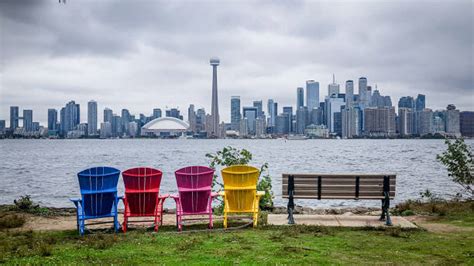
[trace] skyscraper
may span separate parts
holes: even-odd
[[[268,126],[270,127],[274,127],[276,123],[277,110],[276,107],[275,109],[276,105],[273,99],[268,99],[267,105],[268,119]]]
[[[87,121],[88,125],[88,134],[89,136],[93,136],[97,134],[97,128],[98,124],[97,117],[98,117],[97,110],[97,102],[93,100],[92,100],[88,102],[88,117]]]
[[[414,109],[415,107],[415,102],[413,98],[414,97],[408,96],[404,96],[406,97],[402,97],[399,99],[398,106],[400,108],[409,108]]]
[[[445,119],[446,127],[445,125],[446,133],[446,134],[457,137],[460,136],[460,113],[453,104],[449,104],[447,107]]]
[[[460,129],[462,136],[470,137],[474,137],[474,112],[472,111],[464,111],[460,113]]]
[[[283,114],[287,116],[289,118],[286,120],[288,123],[288,133],[294,132],[293,131],[293,107],[291,106],[284,106],[283,109]]]
[[[3,133],[5,130],[5,125],[6,127],[5,123],[5,120],[0,120],[0,133]]]
[[[80,105],[75,103],[74,101],[69,101],[71,102],[67,103],[65,107],[61,109],[60,120],[61,118],[61,133],[63,136],[67,136],[68,132],[74,130],[76,126],[80,123]]]
[[[349,108],[353,106],[354,90],[353,80],[348,80],[346,81],[345,90],[345,98],[346,106]]]
[[[212,91],[212,95],[211,116],[211,128],[210,133],[208,130],[208,134],[209,132],[211,136],[216,136],[218,135],[219,125],[219,121],[218,98],[217,76],[217,67],[220,63],[220,60],[217,58],[211,58],[210,61],[210,65],[212,66],[213,70]]]
[[[296,112],[296,130],[295,130],[297,134],[304,134],[305,129],[306,129],[308,118],[308,111],[307,107],[303,106],[299,108],[298,108]]]
[[[48,131],[51,131],[51,134],[55,134],[57,131],[58,130],[57,125],[58,119],[57,114],[58,114],[56,109],[48,109]]]
[[[263,104],[262,100],[258,101],[253,101],[253,107],[257,108],[257,117],[261,117],[260,118],[264,116],[263,108]]]
[[[318,108],[319,106],[319,82],[317,82],[313,80],[307,80],[306,83],[306,105],[308,108],[308,112],[311,112],[314,108]]]
[[[240,105],[240,97],[238,96],[232,96],[231,99],[231,129],[239,132],[240,128],[241,113],[240,110],[241,110]]]
[[[326,101],[326,119],[327,127],[331,133],[335,132],[335,119],[335,114],[338,113],[340,114],[341,110],[341,108],[345,105],[344,100],[345,99],[337,97],[337,95],[333,94],[333,97],[328,98]]]
[[[333,81],[332,83],[328,85],[328,97],[331,97],[333,95],[338,95],[340,91],[340,88],[339,84],[335,83],[335,76],[333,73]]]
[[[104,114],[103,121],[106,122],[112,123],[113,117],[113,111],[109,108],[105,108],[104,110]]]
[[[154,109],[153,110],[153,119],[160,118],[162,117],[162,110],[160,108],[156,108]]]
[[[369,107],[364,109],[364,134],[368,136],[381,137],[387,137],[392,136],[396,133],[395,118],[395,107],[383,107],[381,108]]]
[[[416,111],[421,111],[425,109],[426,101],[425,95],[422,94],[418,94],[417,99],[416,97],[415,105]]]
[[[250,135],[255,135],[256,131],[256,122],[258,111],[259,110],[255,107],[243,107],[243,117],[246,119],[247,125],[246,124],[247,132]]]
[[[296,109],[298,110],[299,108],[304,106],[304,89],[302,87],[298,87],[297,90],[297,102]]]
[[[18,129],[19,123],[19,107],[17,106],[10,106],[10,128],[13,132],[17,127]]]
[[[33,111],[31,110],[23,110],[23,127],[26,132],[29,132],[33,131]]]
[[[189,131],[194,132],[196,132],[196,117],[195,106],[192,104],[190,104],[188,108],[188,117],[189,127]]]
[[[358,87],[359,85],[359,101],[363,106],[364,107],[368,106],[367,85],[367,78],[364,77],[360,77]]]

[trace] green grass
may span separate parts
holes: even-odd
[[[302,226],[266,226],[256,229],[247,229],[229,232],[222,231],[178,234],[173,232],[174,228],[164,227],[159,233],[137,230],[124,234],[100,233],[79,237],[75,231],[55,232],[29,232],[17,233],[5,231],[0,233],[0,263],[13,264],[82,264],[86,263],[107,264],[154,264],[158,263],[173,264],[189,263],[196,264],[238,263],[245,264],[364,264],[385,263],[408,264],[474,264],[474,236],[463,233],[437,234],[421,230],[404,231],[397,227],[386,230],[330,228]]]

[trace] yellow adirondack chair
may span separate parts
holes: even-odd
[[[257,191],[256,187],[260,173],[259,169],[251,166],[243,165],[234,165],[226,168],[222,170],[222,174],[224,185],[224,190],[220,194],[224,200],[224,228],[227,228],[228,214],[237,213],[251,213],[253,220],[253,227],[257,226],[259,207],[259,203],[260,197],[264,195],[265,191]]]

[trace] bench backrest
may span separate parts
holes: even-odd
[[[293,189],[293,198],[308,199],[385,199],[384,190],[389,193],[390,198],[394,199],[396,186],[396,175],[392,174],[282,174],[282,194],[283,198],[289,198],[289,190]]]

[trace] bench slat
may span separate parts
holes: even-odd
[[[351,199],[356,200],[356,199],[354,196],[329,196],[323,195],[322,194],[321,199],[339,199],[343,200],[344,199]],[[357,199],[362,200],[380,200],[385,198],[382,196],[360,196]],[[318,199],[318,197],[317,196],[307,195],[298,195],[300,196],[295,195],[294,198],[297,199]],[[288,199],[288,197],[287,195],[283,195],[282,198]],[[390,199],[394,199],[394,196],[390,196]]]

